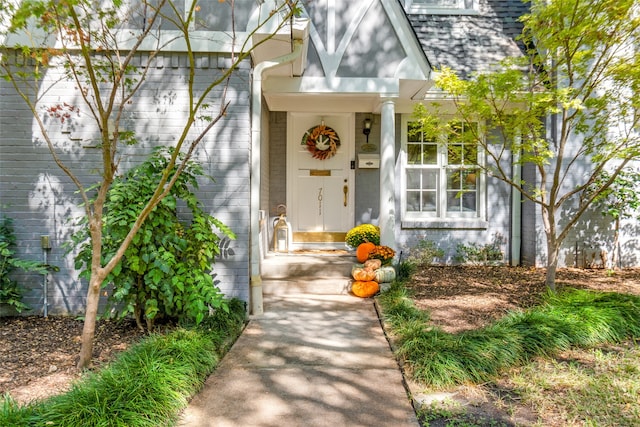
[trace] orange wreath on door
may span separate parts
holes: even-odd
[[[334,156],[337,152],[340,142],[339,136],[335,130],[323,124],[322,124],[309,129],[305,134],[302,141],[302,144],[306,144],[308,150],[312,157],[321,160],[325,160]]]

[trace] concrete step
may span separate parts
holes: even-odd
[[[263,293],[266,296],[274,296],[297,295],[303,294],[306,295],[348,295],[351,287],[351,280],[347,277],[333,278],[329,279],[325,278],[309,277],[299,277],[292,280],[287,280],[267,279],[262,281]]]
[[[319,279],[350,279],[351,270],[353,265],[356,261],[355,256],[349,255],[299,255],[277,254],[269,254],[262,263],[261,275],[264,280],[283,280],[292,281],[300,279],[310,280]]]

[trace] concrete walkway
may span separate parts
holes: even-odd
[[[180,421],[179,426],[252,427],[373,426],[414,427],[419,425],[403,384],[403,378],[381,328],[372,300],[360,299],[347,294],[310,294],[300,290],[289,292],[277,292],[264,298],[265,315],[251,319],[247,328],[207,381],[203,390],[192,401]]]

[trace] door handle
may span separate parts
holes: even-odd
[[[343,187],[344,199],[344,205],[346,208],[347,204],[348,186],[348,185],[345,184]]]

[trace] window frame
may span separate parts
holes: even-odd
[[[443,135],[435,140],[437,147],[436,151],[437,161],[433,166],[425,165],[409,165],[409,143],[408,128],[410,123],[415,121],[411,115],[403,115],[401,122],[401,147],[400,151],[401,179],[401,220],[404,228],[487,228],[486,213],[486,201],[487,189],[486,174],[484,170],[486,159],[486,154],[480,143],[477,147],[477,162],[476,166],[449,165],[447,161],[448,151],[448,143],[447,136]],[[476,186],[476,210],[472,212],[456,211],[447,211],[447,193],[451,192],[447,184],[448,172],[455,169],[477,169]],[[436,192],[437,205],[435,211],[411,211],[407,209],[410,189],[408,189],[408,169],[415,169],[419,170],[432,169],[437,170],[438,174]],[[456,117],[442,117],[449,122],[455,121]],[[423,144],[428,141],[421,140]]]
[[[452,4],[447,5],[429,4],[431,0],[405,0],[405,10],[410,14],[433,14],[456,15],[473,15],[478,14],[478,4],[477,0],[448,0]]]

